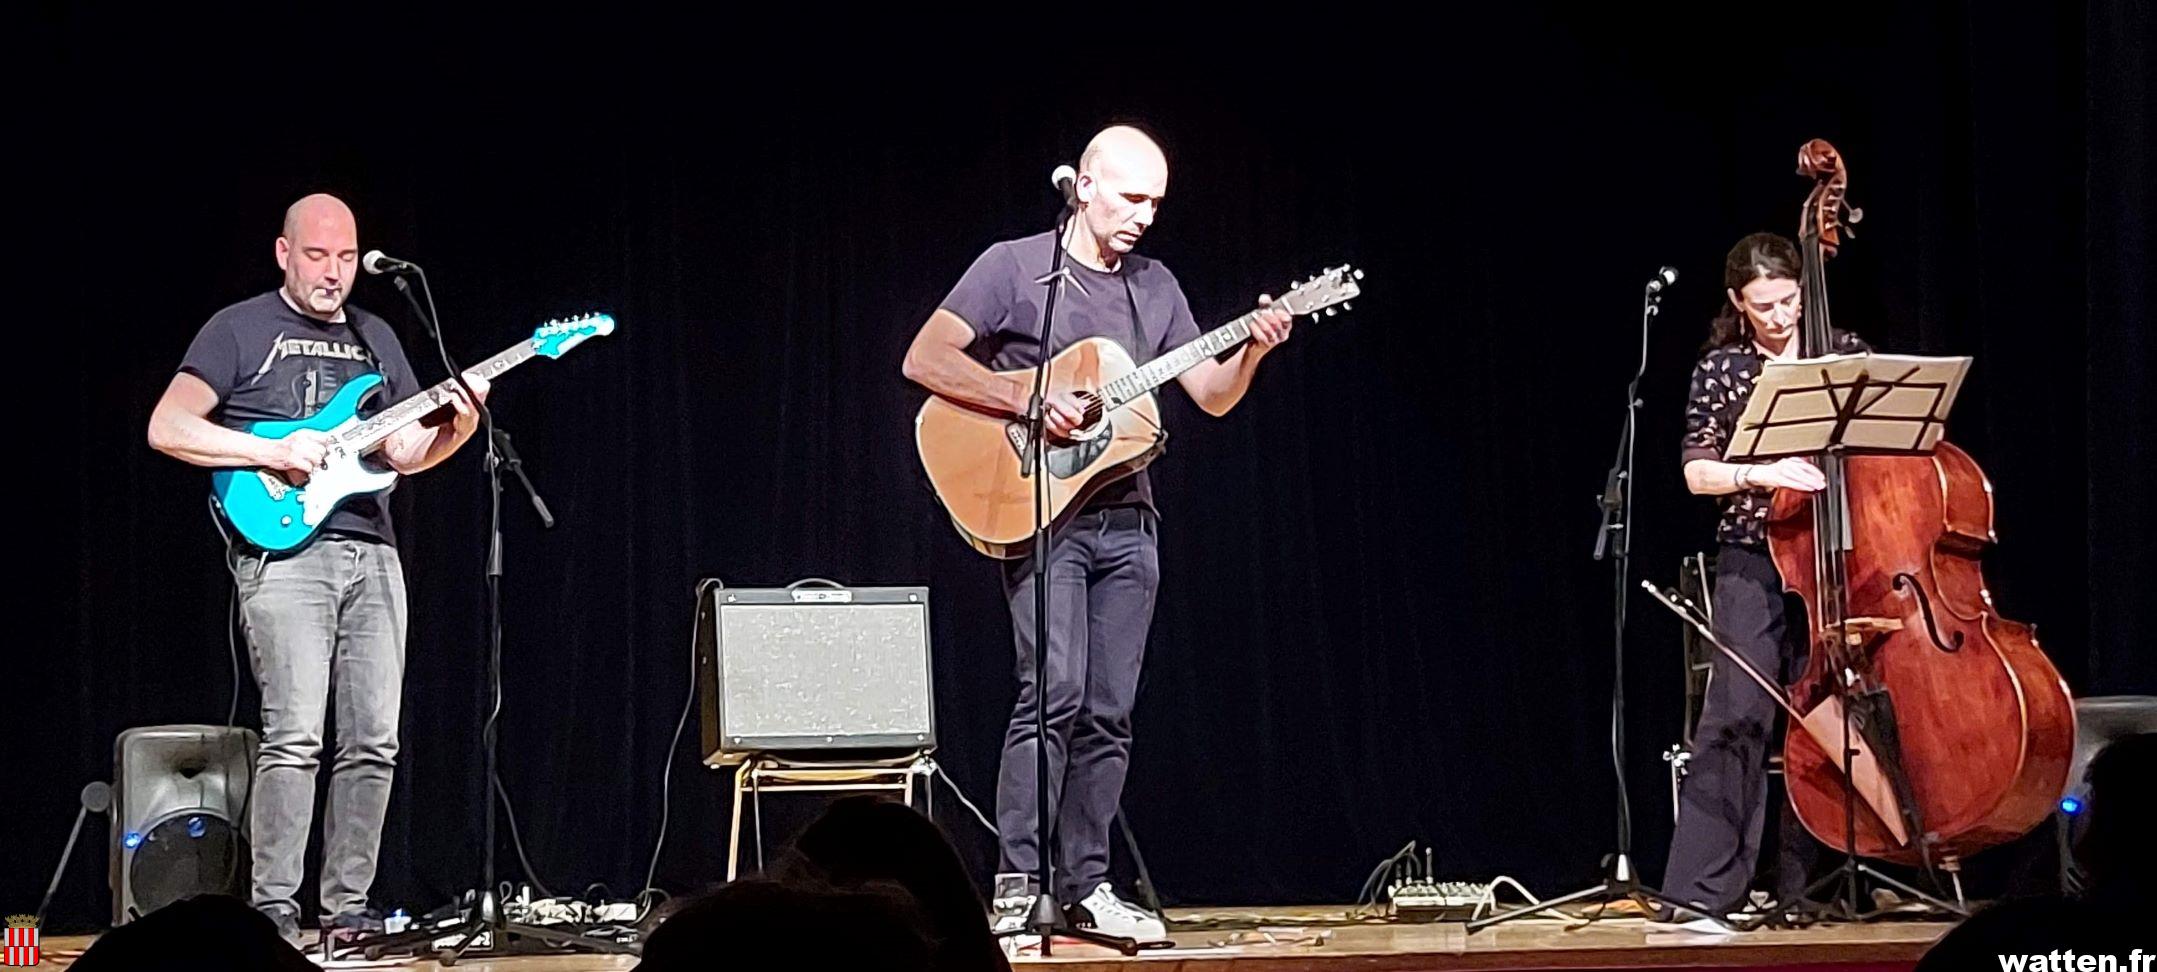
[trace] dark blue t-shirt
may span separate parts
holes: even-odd
[[[382,374],[384,381],[360,409],[364,417],[421,390],[396,336],[384,319],[347,304],[344,323],[327,323],[295,311],[275,289],[218,311],[194,338],[178,370],[204,380],[220,401],[209,418],[224,427],[246,432],[255,422],[296,420],[312,416],[354,378],[370,373]],[[352,497],[332,513],[321,529],[396,543],[385,493]]]
[[[1076,286],[1066,287],[1058,298],[1048,358],[1081,340],[1100,336],[1118,343],[1139,365],[1201,336],[1179,283],[1165,266],[1149,258],[1126,254],[1115,272],[1101,272],[1067,257],[1063,264],[1071,269]],[[1053,256],[1052,233],[995,243],[974,262],[940,306],[963,319],[977,335],[967,352],[991,370],[1008,371],[1035,367],[1043,357],[1039,339],[1047,287],[1037,282],[1049,272]],[[1089,507],[1136,505],[1154,507],[1148,474],[1143,470],[1101,488],[1088,502]]]

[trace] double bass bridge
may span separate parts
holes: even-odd
[[[1836,624],[1824,627],[1820,633],[1822,639],[1832,643],[1840,643],[1852,649],[1865,647],[1881,636],[1902,630],[1906,627],[1902,619],[1887,617],[1853,617]]]

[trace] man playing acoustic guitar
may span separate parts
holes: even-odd
[[[1131,743],[1131,716],[1158,583],[1156,511],[1146,471],[1107,482],[1058,527],[1049,555],[1050,613],[1046,679],[1034,675],[1034,571],[1024,558],[1003,562],[1003,579],[1016,637],[1019,696],[1005,739],[997,796],[1002,870],[1038,874],[1035,705],[1046,696],[1055,859],[1060,861],[1057,901],[1082,905],[1102,932],[1140,939],[1165,938],[1163,923],[1119,899],[1108,881],[1108,832],[1124,785]],[[1160,263],[1131,253],[1158,213],[1167,185],[1167,161],[1154,141],[1135,128],[1116,126],[1096,134],[1082,156],[1075,186],[1077,211],[1062,242],[1073,278],[1058,297],[1050,349],[1041,347],[1043,281],[1053,257],[1051,233],[995,244],[982,254],[920,329],[905,356],[904,375],[936,394],[987,413],[1023,415],[1032,392],[1029,379],[995,372],[1027,369],[1086,338],[1116,341],[1139,364],[1201,335],[1176,278]],[[1259,361],[1290,334],[1292,314],[1276,307],[1253,315],[1247,343],[1184,371],[1177,380],[1194,401],[1211,415],[1226,414],[1246,393]],[[1067,390],[1051,392],[1045,404],[1047,429],[1053,439],[1066,439],[1087,424],[1085,401]]]

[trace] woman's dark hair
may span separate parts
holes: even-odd
[[[1802,260],[1796,245],[1780,235],[1762,232],[1745,236],[1730,250],[1725,260],[1724,284],[1731,291],[1741,291],[1744,286],[1759,278],[1799,280]],[[1746,315],[1726,299],[1711,324],[1709,337],[1705,346],[1709,349],[1739,345],[1751,339],[1750,322]]]

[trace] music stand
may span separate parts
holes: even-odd
[[[1878,454],[1929,454],[1943,435],[1946,416],[1973,360],[1969,357],[1930,357],[1876,354],[1848,354],[1817,358],[1767,362],[1735,429],[1724,457],[1727,462],[1743,462],[1831,452]]]
[[[1944,433],[1945,420],[1973,359],[1969,357],[1930,357],[1860,353],[1766,363],[1734,430],[1724,460],[1750,462],[1800,455],[1819,455],[1831,487],[1815,496],[1815,546],[1835,558],[1837,566],[1819,578],[1816,609],[1823,630],[1807,632],[1808,649],[1831,629],[1844,646],[1851,644],[1852,629],[1841,557],[1853,547],[1850,509],[1839,465],[1847,455],[1929,455]],[[1807,889],[1807,895],[1840,879],[1844,886],[1839,917],[1853,921],[1878,916],[1858,911],[1858,878],[1862,875],[1957,915],[1968,912],[1858,862],[1855,852],[1855,806],[1861,796],[1900,841],[1915,841],[1924,857],[1924,833],[1906,775],[1902,773],[1892,704],[1883,691],[1836,677],[1828,680],[1832,694],[1810,712],[1789,711],[1816,741],[1828,725],[1840,723],[1845,822],[1842,868]],[[1852,721],[1861,722],[1876,738],[1864,740]]]

